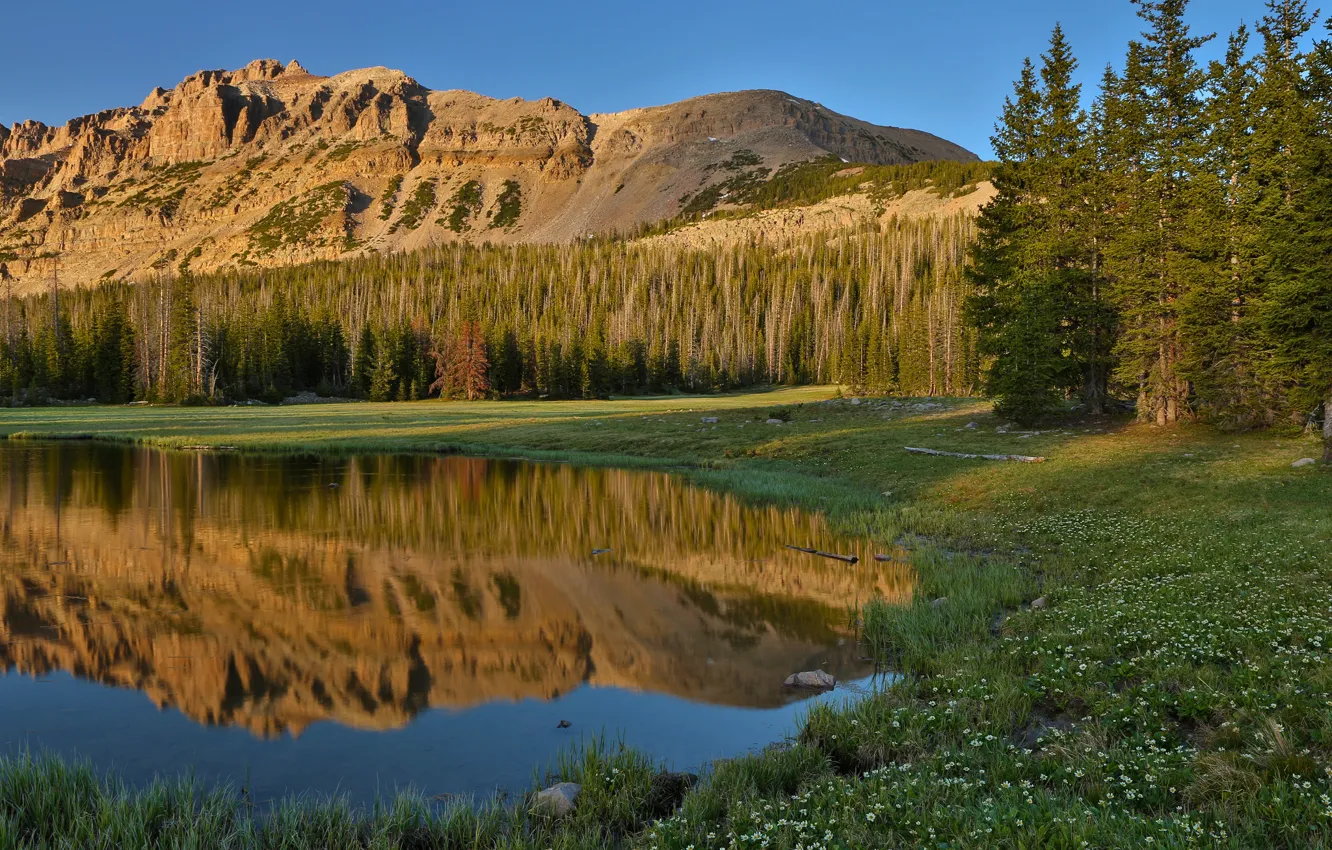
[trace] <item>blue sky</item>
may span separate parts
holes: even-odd
[[[154,0],[73,0],[64,4],[15,4],[0,17],[6,48],[0,52],[0,124],[31,118],[54,124],[107,107],[138,104],[153,86],[169,87],[200,68],[236,68],[255,58],[297,59],[313,72],[327,74],[376,64],[401,69],[432,89],[462,88],[497,97],[556,97],[587,113],[665,103],[708,92],[754,88],[779,88],[864,120],[931,131],[987,156],[993,123],[1024,56],[1039,54],[1054,23],[1061,20],[1081,61],[1086,82],[1095,84],[1106,62],[1120,62],[1126,42],[1141,29],[1129,0],[827,0],[821,3],[772,0],[530,2],[525,0],[413,3],[385,0],[220,4]],[[1196,30],[1221,33],[1210,54],[1223,50],[1224,37],[1242,20],[1251,22],[1263,14],[1264,0],[1193,0],[1191,14]]]

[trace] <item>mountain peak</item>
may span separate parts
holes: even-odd
[[[111,109],[54,127],[26,121],[0,131],[0,245],[16,278],[41,278],[41,257],[63,256],[62,272],[72,283],[234,266],[294,263],[364,251],[402,250],[441,241],[562,242],[670,218],[701,192],[726,198],[725,181],[764,181],[786,164],[835,156],[854,163],[901,164],[930,160],[976,161],[974,153],[925,132],[873,125],[784,92],[767,90],[713,93],[666,105],[587,116],[554,97],[500,100],[464,91],[430,91],[402,71],[378,66],[318,77],[293,60],[256,59],[238,70],[198,70],[171,89],[155,88],[138,107]]]

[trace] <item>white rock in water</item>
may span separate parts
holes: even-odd
[[[1318,462],[1312,458],[1304,458],[1299,460],[1298,460],[1292,464],[1292,468],[1301,468],[1314,465]]]
[[[581,791],[581,787],[578,783],[563,782],[538,792],[533,809],[558,817],[563,817],[572,812],[576,799]]]
[[[816,690],[831,690],[835,688],[836,678],[827,672],[820,670],[796,673],[790,676],[784,682],[784,686]]]

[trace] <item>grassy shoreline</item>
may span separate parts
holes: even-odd
[[[846,710],[813,710],[794,746],[720,764],[674,811],[656,768],[639,754],[595,747],[553,772],[585,785],[573,817],[555,823],[532,811],[527,798],[512,806],[440,810],[406,798],[360,815],[333,804],[286,804],[270,820],[250,820],[238,793],[222,800],[163,788],[135,793],[97,785],[97,776],[54,763],[0,764],[0,845],[174,846],[196,838],[201,846],[686,847],[1323,847],[1332,845],[1332,559],[1332,476],[1320,468],[1290,469],[1291,462],[1318,452],[1312,438],[1274,434],[1222,434],[1203,427],[1159,429],[1106,420],[1068,420],[1032,433],[1005,426],[982,403],[966,400],[827,401],[828,387],[733,395],[587,402],[350,405],[235,409],[79,408],[3,411],[0,433],[9,438],[93,437],[168,447],[233,446],[242,450],[314,452],[440,451],[597,464],[674,467],[697,482],[757,499],[824,510],[837,530],[908,548],[921,582],[913,605],[867,607],[864,628],[877,653],[907,675],[897,687]],[[906,455],[907,445],[973,452],[1045,455],[1049,463],[1025,465]],[[115,845],[89,839],[92,823],[118,824]],[[84,832],[59,832],[64,818],[84,825]]]

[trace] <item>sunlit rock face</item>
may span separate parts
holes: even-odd
[[[188,454],[88,445],[0,450],[0,508],[4,511],[0,590],[0,666],[27,675],[59,670],[110,685],[136,689],[202,723],[244,726],[262,737],[297,732],[319,719],[367,729],[400,727],[427,707],[463,707],[499,700],[551,699],[584,685],[639,689],[720,704],[763,708],[789,699],[779,685],[790,672],[820,665],[843,677],[860,670],[852,627],[854,608],[875,596],[907,601],[913,576],[902,565],[876,563],[864,545],[835,538],[819,515],[750,506],[659,473],[593,470],[458,458],[364,458],[320,461]],[[861,556],[857,565],[821,559],[784,548],[789,543]]]
[[[85,286],[112,279],[143,279],[173,271],[269,266],[420,247],[450,240],[481,242],[567,242],[593,233],[620,232],[679,213],[685,197],[727,177],[740,161],[773,171],[785,164],[831,155],[858,162],[900,164],[931,160],[976,161],[974,154],[925,132],[867,124],[780,91],[751,91],[710,95],[665,106],[588,116],[554,98],[500,100],[464,91],[432,91],[400,71],[377,67],[319,77],[297,64],[258,59],[240,70],[200,70],[170,89],[156,88],[137,106],[110,109],[54,127],[30,120],[0,129],[0,270],[21,294],[43,287],[59,265],[67,283]]]

